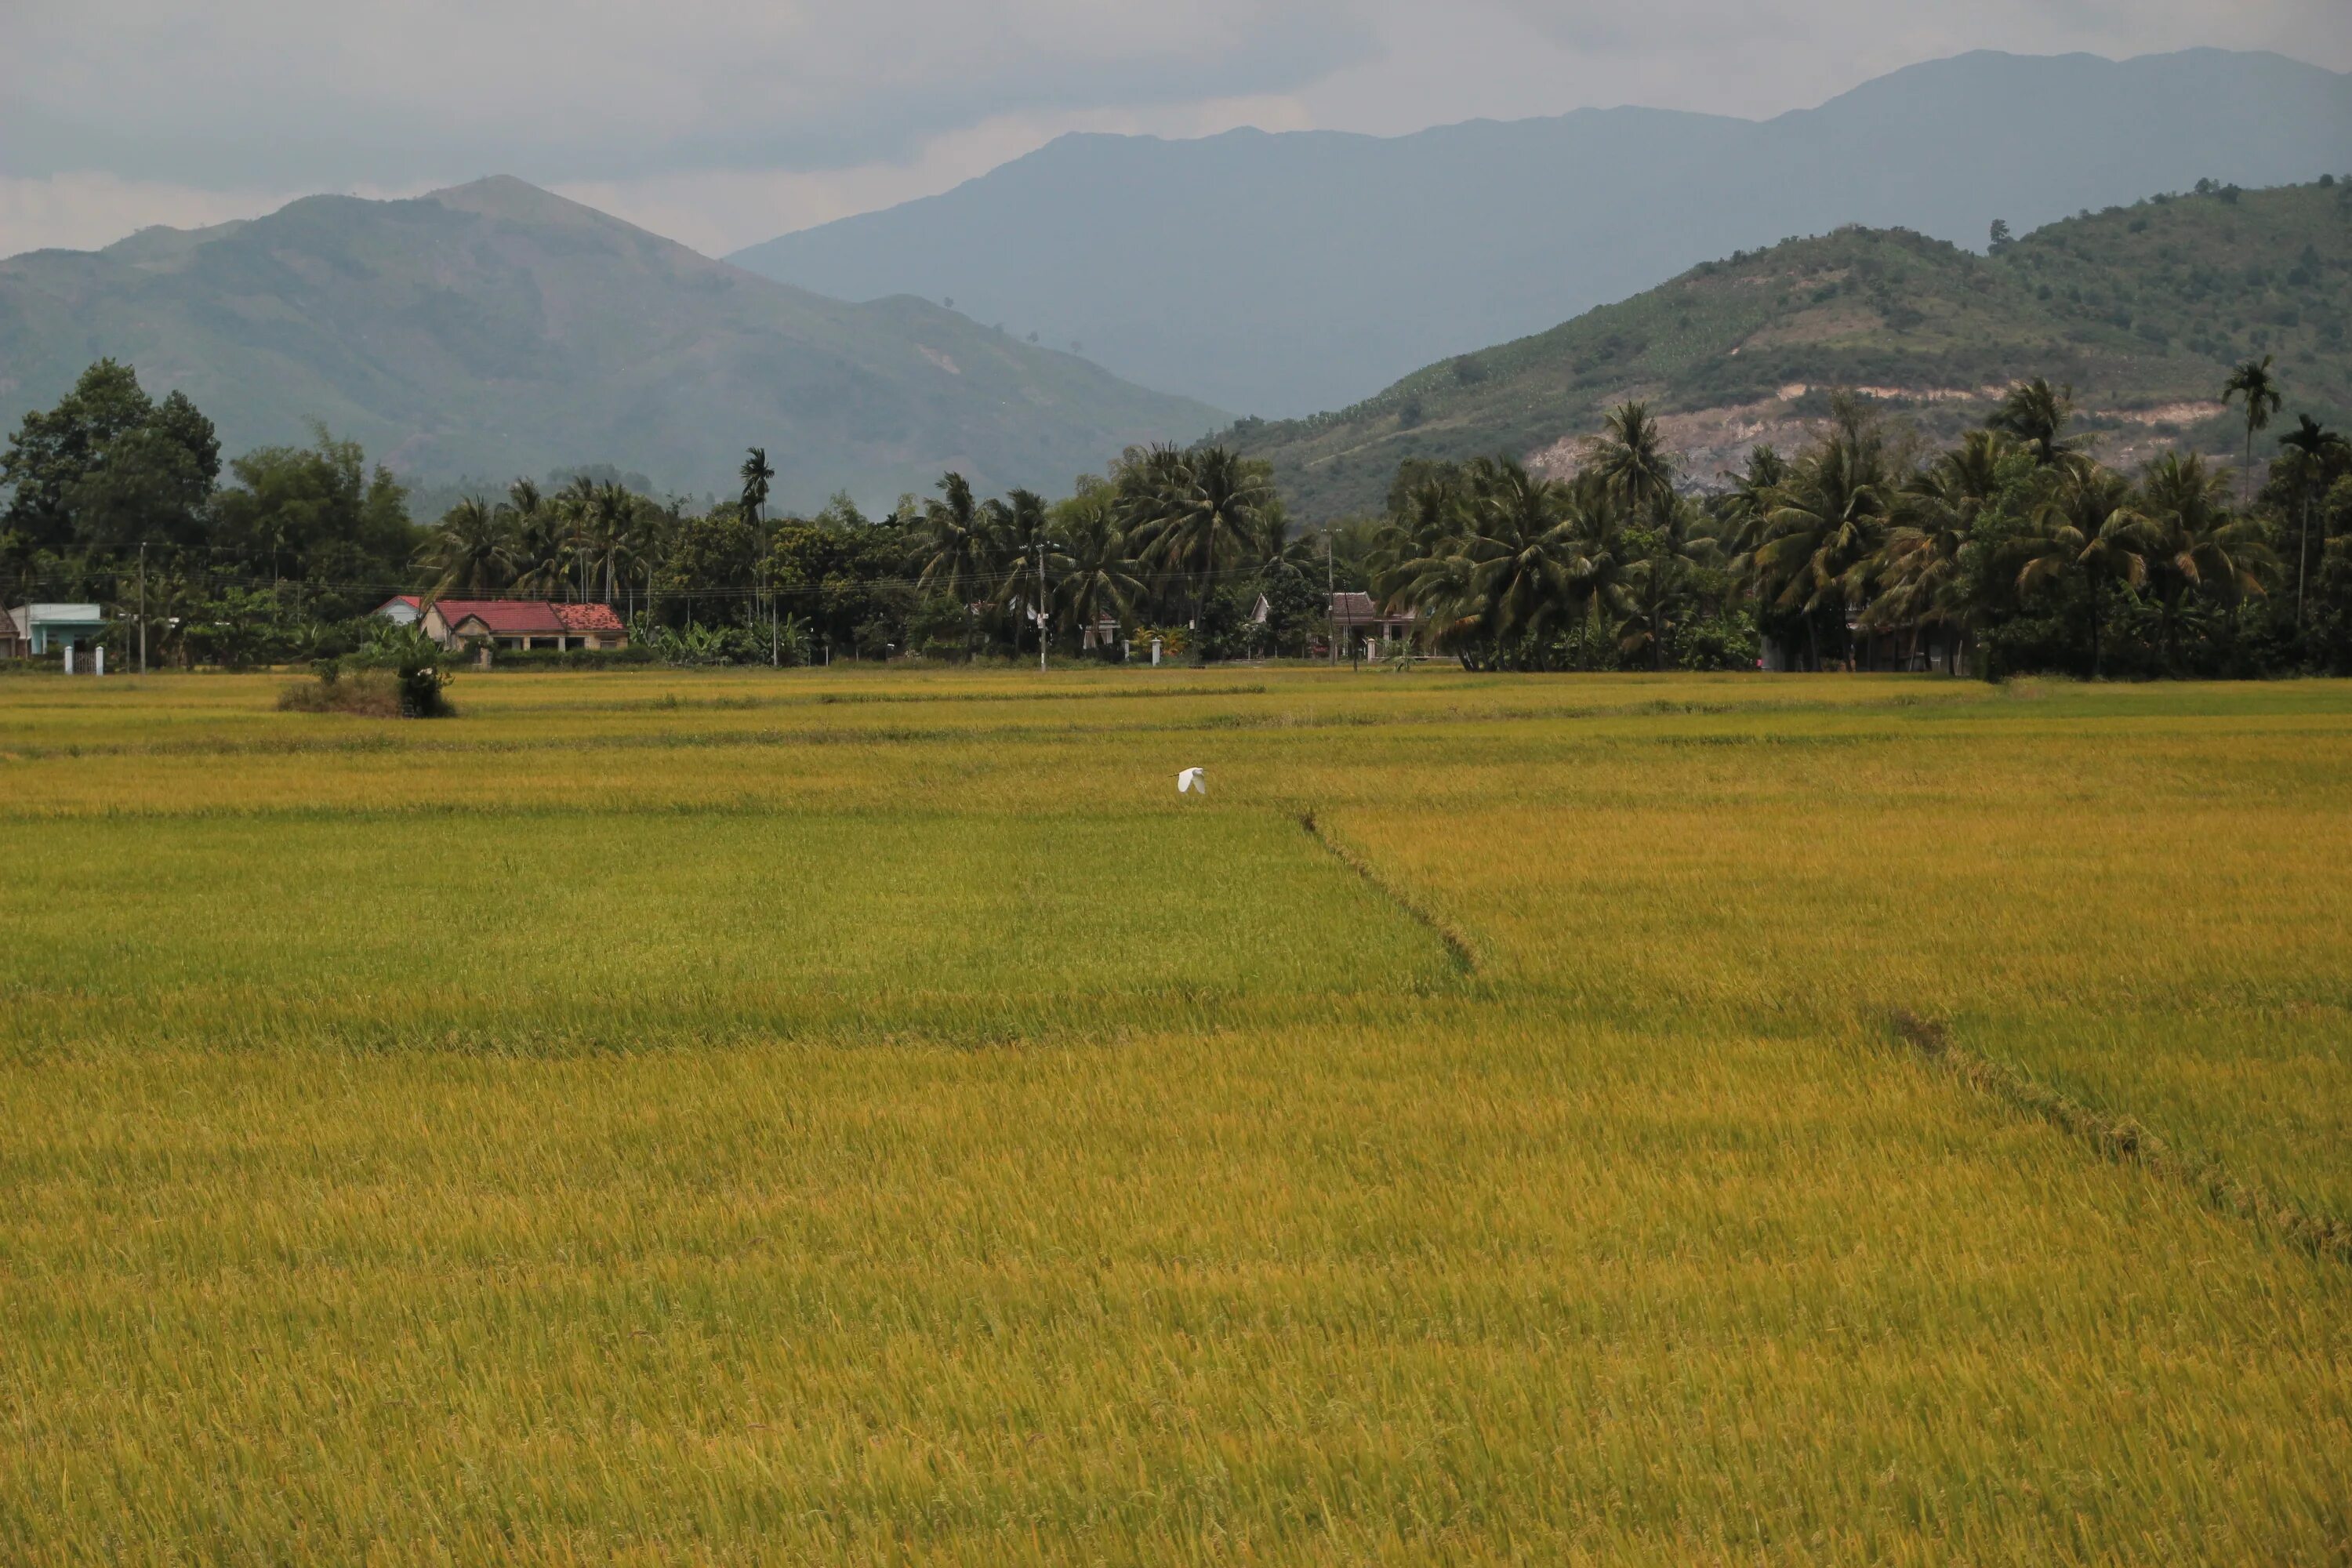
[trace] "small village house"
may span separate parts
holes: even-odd
[[[1374,639],[1385,647],[1410,641],[1417,627],[1419,610],[1389,611],[1381,609],[1367,592],[1339,592],[1330,595],[1329,618],[1334,633],[1343,640]]]
[[[1346,647],[1366,639],[1376,641],[1384,650],[1411,642],[1418,626],[1419,610],[1390,611],[1380,609],[1368,593],[1345,591],[1331,593],[1327,607],[1327,625],[1331,635]],[[1261,626],[1270,619],[1272,606],[1266,595],[1259,594],[1249,617]]]
[[[478,600],[439,599],[425,603],[415,623],[440,647],[450,651],[484,647],[520,652],[534,648],[609,650],[628,647],[627,630],[616,613],[607,605],[505,599]],[[396,598],[376,612],[397,622]]]
[[[43,656],[56,650],[96,644],[109,626],[100,605],[90,603],[33,603],[7,610],[5,637],[0,637],[0,656],[16,658]]]

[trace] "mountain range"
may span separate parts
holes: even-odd
[[[2352,417],[2352,182],[2330,182],[2254,192],[2225,187],[2058,221],[1983,257],[1913,231],[1848,228],[1704,264],[1661,286],[1517,342],[1436,362],[1346,409],[1300,420],[1242,420],[1225,437],[1246,453],[1269,458],[1296,512],[1309,521],[1378,510],[1401,460],[1505,454],[1556,474],[1570,473],[1609,405],[1634,398],[1648,401],[1689,481],[1718,486],[1759,442],[1792,451],[1820,427],[1834,389],[1851,389],[1939,439],[1982,419],[2011,382],[2038,374],[2074,391],[2080,428],[2105,459],[2127,467],[2170,444],[2235,455],[2244,433],[2240,410],[2217,401],[2232,363],[2270,354],[2289,416],[2305,411],[2341,429]]]
[[[1343,405],[1433,360],[1528,334],[1656,284],[1699,262],[1857,222],[1981,247],[1996,217],[2020,231],[2210,178],[2255,187],[2352,170],[2352,77],[2269,54],[2202,49],[2124,60],[1978,52],[1895,70],[1814,108],[1763,121],[1625,107],[1509,122],[1473,121],[1398,137],[1244,130],[1192,141],[1072,134],[944,194],[789,235],[735,254],[743,268],[832,296],[951,298],[961,313],[1076,351],[1123,376],[1247,414],[1295,416]]]
[[[747,447],[767,447],[779,506],[814,507],[837,488],[870,502],[928,488],[950,467],[990,490],[1021,484],[1056,490],[1135,441],[1197,437],[1224,417],[1200,402],[1137,388],[1080,357],[1023,342],[938,305],[905,296],[849,304],[756,276],[517,180],[495,177],[411,200],[306,197],[266,217],[195,231],[149,229],[98,252],[35,251],[0,262],[0,422],[54,402],[90,362],[106,355],[133,363],[152,393],[179,387],[215,421],[227,451],[304,439],[314,419],[411,477],[505,476],[593,462],[639,471],[667,489],[728,491]]]

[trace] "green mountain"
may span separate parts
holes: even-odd
[[[1208,405],[1134,387],[1085,360],[1026,343],[912,297],[849,304],[762,279],[510,178],[494,178],[410,201],[305,198],[265,218],[188,233],[153,228],[97,253],[39,251],[0,261],[0,421],[52,403],[101,354],[133,363],[152,392],[181,388],[218,424],[227,450],[302,439],[314,417],[416,479],[540,472],[573,464],[608,463],[681,489],[730,491],[745,447],[764,445],[777,471],[777,503],[813,507],[837,488],[883,503],[957,467],[982,488],[1060,488],[1137,440],[1192,438],[1221,421]]]
[[[946,193],[784,236],[731,258],[761,274],[845,299],[896,292],[953,299],[968,313],[1084,351],[1118,374],[1254,416],[1292,417],[1339,405],[1439,357],[1520,336],[1662,282],[1701,260],[1849,224],[1906,228],[1980,248],[1996,217],[2023,229],[2207,177],[2255,188],[2352,169],[2352,76],[2271,54],[2202,48],[2123,60],[1980,51],[1903,68],[1813,107],[1763,121],[1626,106],[1506,122],[1482,120],[1397,136],[1244,130],[1196,140],[1075,133]]]
[[[1270,458],[1301,514],[1316,519],[1377,509],[1402,458],[1507,453],[1565,473],[1608,406],[1633,397],[1650,401],[1695,481],[1711,483],[1759,442],[1801,445],[1836,387],[1851,387],[1903,412],[1937,437],[1980,419],[2008,382],[2037,374],[2074,386],[2081,421],[2110,460],[2130,464],[2173,442],[2234,451],[2242,427],[2216,400],[2231,363],[2274,353],[2290,414],[2305,409],[2336,426],[2352,423],[2352,183],[2166,197],[2053,223],[1985,258],[1909,231],[1850,228],[1702,265],[1663,285],[1533,336],[1431,365],[1342,411],[1285,422],[1242,421],[1231,436],[1245,451]]]

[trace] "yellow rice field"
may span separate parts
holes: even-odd
[[[2344,1562],[2352,1542],[2352,685],[1991,688],[1912,677],[1538,678],[1307,670],[974,672],[830,671],[471,676],[452,721],[409,724],[276,710],[281,677],[0,683],[0,1562]],[[1174,773],[1199,764],[1213,793],[1180,800]]]

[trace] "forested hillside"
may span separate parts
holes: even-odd
[[[152,388],[184,390],[216,424],[228,451],[302,440],[315,419],[413,478],[529,474],[584,463],[610,463],[676,489],[726,489],[747,446],[771,451],[779,501],[813,507],[839,488],[881,504],[957,467],[984,485],[1059,487],[1137,440],[1193,438],[1219,419],[1207,406],[1129,385],[1080,358],[1034,346],[913,298],[850,305],[754,276],[519,181],[495,178],[407,202],[309,197],[262,219],[192,233],[152,229],[100,252],[37,251],[0,262],[0,426],[56,400],[100,357],[135,363]]]
[[[2260,188],[2352,170],[2352,77],[2272,54],[2196,49],[2123,60],[1980,51],[1900,68],[1819,105],[1761,121],[1637,107],[1587,109],[1554,118],[1471,121],[1396,137],[1244,130],[1197,140],[1074,134],[938,196],[834,222],[740,251],[734,259],[771,277],[845,299],[911,292],[1084,353],[1123,376],[1253,416],[1296,417],[1347,404],[1434,359],[1517,337],[1664,282],[1698,262],[1849,224],[1906,228],[1980,249],[1996,217],[2021,230],[2205,178]]]
[[[2217,399],[2231,363],[2269,353],[2298,405],[2337,425],[2352,415],[2352,184],[2328,182],[2256,192],[2221,187],[2059,221],[1981,256],[1914,233],[1852,228],[1701,265],[1663,286],[1537,335],[1429,365],[1359,405],[1304,420],[1239,423],[1231,437],[1244,451],[1271,458],[1285,492],[1307,520],[1378,510],[1402,459],[1506,454],[1564,474],[1610,405],[1647,399],[1690,480],[1709,485],[1761,441],[1792,449],[1826,412],[1831,390],[1848,386],[1908,415],[1937,439],[1980,420],[2011,381],[2034,374],[2074,386],[2081,426],[2109,461],[2126,465],[2174,442],[2230,452],[2242,433]]]

